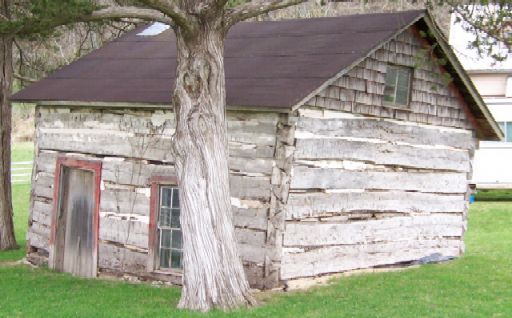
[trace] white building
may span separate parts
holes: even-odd
[[[461,23],[455,23],[453,18],[450,33],[450,42],[464,67],[470,75],[473,81],[496,120],[500,125],[506,138],[500,142],[486,141],[480,142],[480,146],[475,155],[473,181],[480,188],[512,188],[512,53],[503,47],[502,53],[507,55],[507,59],[500,63],[489,57],[479,57],[476,49],[468,48],[468,44],[474,39],[474,35],[469,32],[465,31]]]

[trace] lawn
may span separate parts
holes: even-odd
[[[498,202],[479,202],[471,206],[469,230],[466,235],[467,253],[463,258],[444,264],[430,265],[399,272],[361,275],[337,279],[328,286],[315,288],[307,292],[267,293],[258,296],[264,303],[255,308],[236,311],[228,314],[216,311],[206,315],[180,311],[174,308],[179,298],[179,288],[160,288],[145,284],[132,284],[123,282],[77,279],[66,274],[54,273],[46,269],[34,269],[24,266],[15,266],[5,261],[22,258],[23,249],[14,252],[0,253],[0,317],[250,317],[465,317],[512,317],[512,203]],[[21,185],[14,188],[16,223],[17,234],[21,244],[26,226],[29,186]]]

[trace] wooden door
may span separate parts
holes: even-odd
[[[95,252],[96,232],[94,228],[95,198],[95,177],[93,171],[76,168],[61,166],[60,180],[55,239],[55,269],[71,273],[74,275],[84,277],[96,277]]]

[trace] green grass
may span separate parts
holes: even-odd
[[[475,199],[476,197],[476,201],[512,201],[512,189],[479,189],[476,194]]]
[[[54,273],[46,269],[33,269],[26,267],[0,265],[0,317],[224,317],[447,317],[512,317],[512,269],[512,205],[505,203],[477,203],[472,206],[470,214],[470,226],[466,236],[467,252],[464,257],[449,263],[425,266],[400,272],[361,275],[338,279],[327,287],[318,287],[306,292],[277,293],[268,298],[264,305],[251,309],[241,310],[226,314],[217,311],[205,315],[175,310],[179,296],[179,288],[158,288],[145,284],[136,285],[127,283],[73,278],[66,274]]]
[[[25,235],[27,227],[30,193],[31,186],[28,184],[16,184],[12,186],[14,217],[15,233],[19,249],[11,251],[0,252],[0,261],[17,260],[21,259],[25,253]],[[1,286],[0,288],[0,299],[1,297]]]
[[[14,251],[0,252],[0,261],[13,260],[21,259],[25,253],[25,234],[27,226],[30,195],[30,191],[31,187],[30,184],[14,184],[12,187],[15,233],[18,244],[20,248]],[[33,142],[21,142],[12,144],[12,150],[11,157],[13,162],[26,161],[33,161]]]
[[[12,146],[12,151],[11,158],[12,162],[28,161],[32,161],[33,159],[34,146],[32,142],[17,142],[19,143],[14,143]]]

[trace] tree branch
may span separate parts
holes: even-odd
[[[17,73],[15,73],[14,72],[13,77],[24,82],[26,82],[33,83],[38,81],[35,79],[23,76]]]
[[[232,9],[226,9],[226,15],[225,20],[228,28],[237,23],[238,22],[264,14],[269,12],[303,3],[308,0],[256,0],[238,6]]]
[[[93,12],[90,16],[86,16],[81,19],[83,22],[87,22],[99,20],[103,20],[117,18],[133,18],[150,21],[156,21],[171,25],[175,22],[178,23],[169,15],[167,15],[160,11],[156,10],[136,7],[128,6],[114,6],[101,9]]]
[[[188,21],[187,15],[182,9],[178,7],[174,1],[156,0],[138,0],[143,4],[157,11],[161,12],[169,17],[173,20],[175,24],[185,29],[189,29],[190,25]]]

